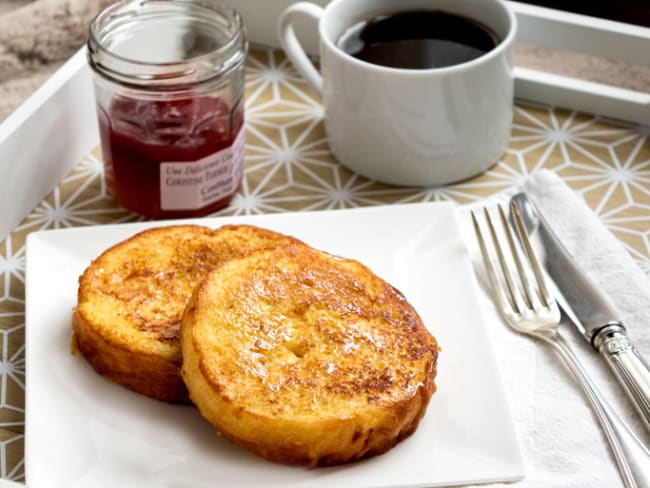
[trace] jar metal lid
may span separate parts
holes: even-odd
[[[123,84],[157,90],[166,90],[204,82],[224,75],[240,66],[245,61],[248,45],[242,19],[238,12],[219,0],[123,0],[110,6],[98,14],[91,24],[88,43],[88,57],[90,66],[100,75]]]

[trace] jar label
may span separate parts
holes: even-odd
[[[202,208],[234,193],[237,188],[243,173],[244,159],[244,130],[242,126],[232,145],[224,149],[193,162],[161,162],[160,167],[160,181],[161,209],[166,210],[190,210]]]

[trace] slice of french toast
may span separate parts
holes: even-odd
[[[290,464],[333,465],[383,453],[415,431],[434,391],[438,352],[437,343],[403,295],[359,262],[334,256],[303,245],[287,244],[231,260],[212,270],[197,288],[184,313],[181,331],[183,364],[181,371],[192,399],[203,415],[226,438],[270,460]]]
[[[108,249],[90,264],[79,279],[78,299],[72,322],[74,345],[87,359],[97,372],[114,381],[135,391],[160,400],[171,402],[188,402],[187,390],[180,374],[180,324],[183,311],[195,287],[213,267],[257,249],[288,243],[298,243],[295,239],[272,231],[251,226],[225,226],[215,230],[203,226],[182,225],[156,228],[142,232]]]

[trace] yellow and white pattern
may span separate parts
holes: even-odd
[[[646,273],[650,274],[650,127],[603,120],[597,116],[518,102],[514,109],[515,123],[509,147],[502,160],[483,175],[454,185],[432,188],[398,188],[375,183],[353,173],[336,163],[329,152],[322,123],[323,110],[319,101],[280,52],[258,48],[249,57],[247,75],[246,129],[246,170],[241,186],[231,205],[218,214],[231,215],[346,208],[361,206],[440,200],[468,203],[507,189],[540,168],[551,169],[579,194],[626,247]],[[142,218],[116,207],[106,192],[99,149],[79,163],[75,169],[15,230],[0,246],[0,477],[25,480],[23,453],[25,396],[24,299],[25,277],[25,241],[28,233],[39,230],[135,221]]]

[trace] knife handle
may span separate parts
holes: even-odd
[[[593,346],[603,355],[642,418],[646,427],[650,432],[650,368],[628,337],[625,327],[619,322],[614,322],[606,325],[593,337]]]

